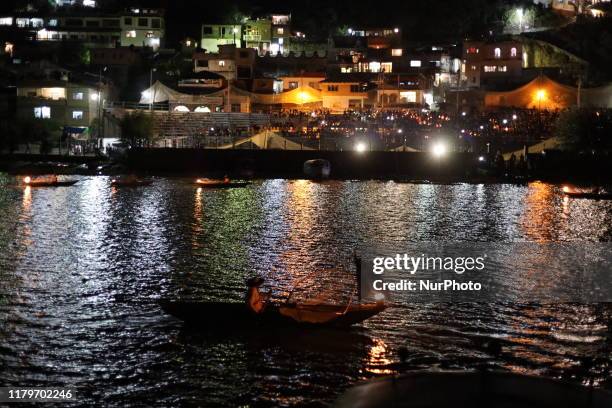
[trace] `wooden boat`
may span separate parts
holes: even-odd
[[[182,320],[187,324],[205,327],[218,327],[235,328],[265,325],[274,326],[320,326],[347,327],[365,320],[383,311],[387,306],[383,303],[355,304],[347,306],[322,304],[316,305],[298,305],[294,304],[282,305],[271,305],[259,314],[255,314],[244,303],[198,302],[161,301],[160,305],[165,312]]]
[[[59,180],[56,178],[49,178],[45,177],[39,178],[34,178],[27,175],[23,180],[23,185],[31,187],[64,187],[71,186],[77,183],[79,180]]]
[[[194,184],[202,188],[218,189],[237,188],[247,187],[251,183],[246,181],[239,181],[241,182],[235,181],[217,180],[203,179],[197,179]]]
[[[119,179],[115,179],[111,180],[111,186],[116,187],[133,187],[146,186],[150,186],[153,182],[152,180],[140,179],[125,179],[117,178]]]
[[[545,378],[498,371],[463,371],[414,372],[396,377],[378,379],[349,389],[332,406],[338,408],[416,407],[423,408],[490,407],[519,408],[529,407],[533,408],[542,407],[607,408],[612,406],[612,393],[605,390],[588,388],[578,384]]]
[[[565,196],[572,198],[584,199],[605,200],[612,200],[612,193],[607,192],[589,191],[584,191],[580,190],[572,189],[568,187],[563,187],[563,192]]]

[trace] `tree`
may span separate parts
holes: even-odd
[[[561,148],[565,150],[578,151],[603,151],[612,148],[612,110],[600,110],[589,108],[576,108],[561,113],[555,125],[555,133],[560,142]]]
[[[127,113],[120,121],[121,136],[121,140],[133,147],[142,147],[149,146],[154,141],[153,130],[153,118],[148,114],[141,111],[136,111],[131,113]]]

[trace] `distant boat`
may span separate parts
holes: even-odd
[[[312,305],[303,305],[293,304],[277,306],[270,306],[261,313],[255,314],[243,303],[201,302],[161,301],[160,305],[165,312],[184,321],[186,324],[212,328],[217,327],[235,328],[264,325],[277,326],[321,326],[348,327],[354,324],[359,323],[385,310],[386,306],[383,302],[375,303],[343,305],[316,304]]]
[[[598,189],[587,191],[577,189],[568,187],[564,185],[563,190],[564,195],[568,197],[582,199],[607,200],[612,200],[612,193],[603,191],[599,191]]]
[[[149,179],[141,179],[134,176],[127,176],[125,177],[121,177],[115,178],[111,180],[111,186],[116,187],[131,187],[148,186],[152,185],[153,181]]]
[[[331,171],[331,164],[328,160],[322,159],[312,159],[304,162],[303,167],[303,171],[305,175],[309,178],[316,179],[325,179],[329,178]]]
[[[588,388],[582,385],[545,378],[498,371],[462,371],[415,372],[399,376],[374,380],[351,388],[338,399],[331,407],[342,408],[416,407],[423,408],[489,407],[519,408],[558,407],[587,408],[612,408],[612,393],[604,390]]]
[[[245,187],[251,184],[250,182],[244,181],[217,180],[209,179],[205,179],[199,178],[193,183],[196,185],[203,188],[219,189],[234,188],[240,188]]]
[[[79,180],[60,180],[55,176],[45,176],[37,177],[27,176],[23,178],[23,185],[31,187],[62,187],[71,186],[77,183]]]

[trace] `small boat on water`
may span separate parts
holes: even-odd
[[[612,200],[612,192],[609,192],[596,188],[588,191],[564,186],[563,191],[564,195],[571,198],[585,199],[602,200]]]
[[[431,408],[483,407],[525,408],[552,407],[597,408],[608,408],[612,406],[612,393],[606,390],[589,388],[581,385],[552,379],[498,371],[464,371],[455,371],[415,372],[395,377],[377,379],[349,389],[332,406],[338,408],[357,408],[408,407]]]
[[[322,159],[315,159],[304,162],[303,167],[303,171],[305,175],[309,178],[314,179],[325,179],[329,178],[331,171],[331,164],[328,160]]]
[[[246,187],[252,183],[245,181],[232,181],[228,179],[219,180],[203,178],[199,178],[193,183],[197,186],[203,188],[218,189],[239,188]]]
[[[148,186],[152,185],[153,181],[149,179],[142,179],[135,176],[127,176],[123,177],[119,177],[111,179],[111,186],[116,187],[131,187]]]
[[[193,302],[171,301],[160,301],[161,308],[167,313],[179,319],[192,326],[209,327],[249,327],[267,325],[278,327],[289,326],[318,326],[347,327],[361,322],[381,312],[387,308],[383,302],[374,303],[343,305],[317,304],[290,304],[267,307],[262,313],[254,313],[245,303],[203,302]]]
[[[27,176],[23,178],[23,185],[31,187],[64,187],[71,186],[77,183],[79,180],[59,180],[57,176],[53,175],[54,176]]]

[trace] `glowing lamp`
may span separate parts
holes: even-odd
[[[30,176],[26,176],[23,180],[25,184],[30,184],[31,182],[31,178]]]
[[[357,152],[361,153],[365,152],[367,147],[365,143],[361,142],[356,144],[355,149]]]
[[[298,99],[302,102],[300,103],[305,103],[308,99],[308,93],[302,91],[298,93]]]
[[[538,90],[536,94],[536,99],[539,101],[541,101],[545,99],[546,97],[546,91],[542,89],[540,90]]]
[[[447,152],[447,147],[442,143],[437,143],[433,146],[432,151],[432,152],[434,156],[439,158],[446,154]]]
[[[564,193],[568,193],[570,192],[570,188],[568,186],[564,186],[562,190],[563,190]]]

